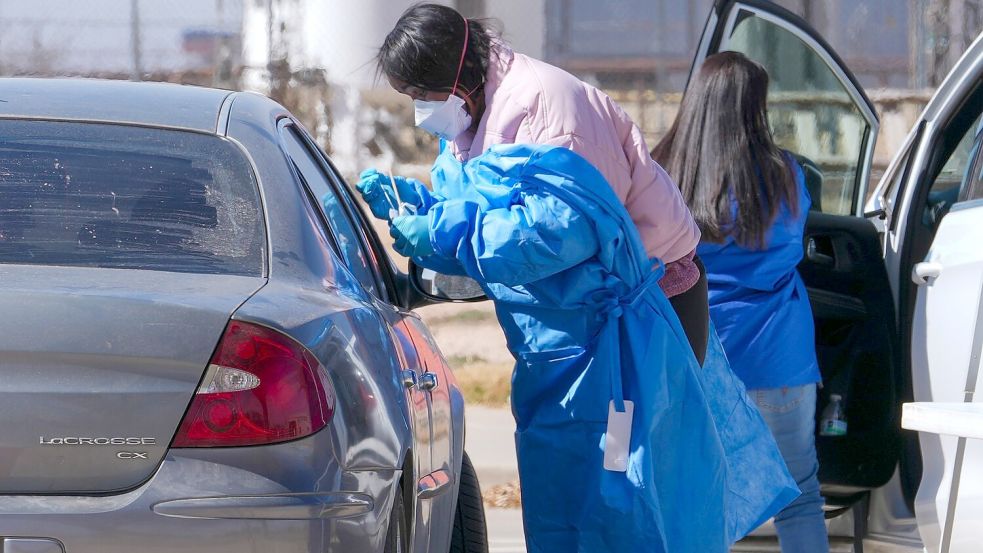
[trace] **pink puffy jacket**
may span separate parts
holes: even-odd
[[[639,231],[649,256],[661,258],[667,265],[666,274],[659,283],[668,297],[687,291],[699,279],[699,272],[692,260],[695,249],[700,239],[700,232],[677,187],[665,171],[651,158],[640,130],[620,107],[604,93],[560,69],[512,50],[503,43],[493,48],[484,90],[486,109],[475,133],[468,131],[454,141],[455,154],[463,161],[480,154],[492,145],[518,143],[558,145],[569,148],[590,161],[605,177],[625,206]]]

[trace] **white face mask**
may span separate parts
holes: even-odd
[[[444,101],[434,101],[414,100],[415,114],[415,121],[416,125],[433,134],[448,141],[452,141],[471,126],[472,120],[471,115],[464,109],[465,103],[461,97],[452,94]]]

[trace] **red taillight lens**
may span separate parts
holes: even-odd
[[[270,329],[248,323],[233,321],[228,326],[209,365],[205,378],[179,428],[171,447],[201,447],[263,445],[300,438],[314,433],[326,426],[333,414],[335,397],[326,371],[308,350],[290,338]]]

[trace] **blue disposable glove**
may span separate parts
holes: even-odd
[[[435,252],[430,240],[429,216],[423,215],[400,215],[391,220],[390,235],[395,239],[394,248],[397,252],[406,257],[425,257],[431,255]]]
[[[393,190],[392,183],[389,176],[374,169],[370,169],[362,172],[356,187],[363,197],[375,217],[381,220],[389,220],[391,210],[399,210],[397,196]],[[399,192],[398,198],[418,210],[422,205],[421,193],[426,191],[425,185],[415,179],[409,179],[398,176],[393,177]]]

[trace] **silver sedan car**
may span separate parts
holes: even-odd
[[[0,402],[0,551],[37,553],[228,552],[481,552],[487,549],[479,486],[464,452],[463,398],[429,331],[409,309],[426,300],[408,278],[394,270],[373,231],[332,164],[285,108],[260,95],[172,85],[78,80],[1,79],[0,84]]]

